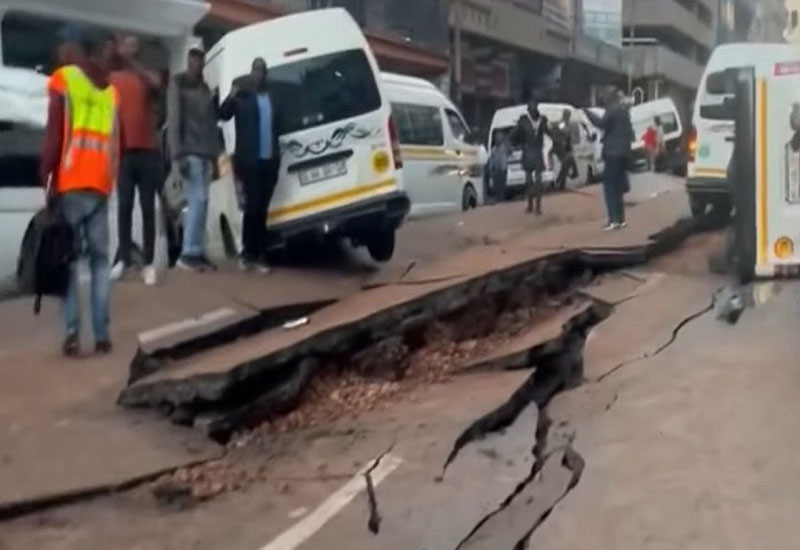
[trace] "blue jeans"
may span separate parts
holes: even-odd
[[[627,158],[623,157],[606,157],[603,183],[603,187],[609,223],[621,223],[625,222],[625,208],[624,204],[625,182],[627,175]]]
[[[96,342],[109,342],[109,303],[110,291],[108,198],[100,193],[88,191],[73,191],[60,196],[60,205],[65,219],[74,229],[77,241],[77,249],[81,256],[88,255],[91,279],[91,309],[93,330]],[[67,336],[79,335],[80,330],[79,261],[75,261],[72,266],[72,273],[67,294],[63,301],[62,312]]]
[[[211,160],[201,157],[191,155],[183,159],[187,164],[187,168],[184,174],[188,211],[185,222],[183,239],[182,256],[197,258],[205,256],[205,247],[206,227],[210,185],[212,176],[212,165]]]

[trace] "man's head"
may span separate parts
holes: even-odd
[[[188,52],[187,61],[187,71],[192,77],[201,78],[205,65],[205,54],[200,48],[194,47]]]
[[[661,125],[661,121],[660,117],[656,116],[654,119],[654,123],[656,127],[662,126]]]
[[[267,85],[268,69],[266,61],[262,57],[258,57],[253,60],[251,68],[251,78],[254,86],[258,89],[262,89]]]
[[[539,115],[539,108],[538,110],[539,103],[536,98],[531,98],[528,102],[528,111],[531,116],[538,117]]]
[[[58,34],[60,41],[57,51],[57,60],[59,65],[82,64],[90,61],[106,69],[110,66],[114,51],[114,41],[110,34],[97,30],[75,25],[67,25]]]
[[[562,118],[564,122],[570,122],[572,113],[570,109],[564,109],[562,113]]]
[[[117,52],[121,59],[126,61],[135,59],[139,52],[140,46],[138,37],[133,35],[126,35],[118,38],[117,43]]]

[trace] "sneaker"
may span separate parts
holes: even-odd
[[[605,227],[604,225],[603,231],[611,231],[616,230],[620,228],[619,224],[615,223],[608,223]]]
[[[112,268],[110,274],[110,279],[113,281],[119,281],[124,279],[130,268],[123,262],[119,260]]]
[[[271,267],[264,260],[260,260],[254,264],[255,269],[262,275],[268,275],[272,273]]]
[[[97,354],[104,355],[110,354],[113,348],[111,341],[98,341],[95,345],[95,351]]]
[[[79,338],[77,334],[67,335],[62,348],[63,356],[73,358],[78,356],[80,352],[80,347]]]
[[[205,256],[201,256],[201,257],[197,259],[202,270],[213,271],[217,271],[218,267]]]
[[[627,223],[623,221],[622,223],[618,224],[617,230],[618,229],[623,229],[627,228],[628,224]]]
[[[142,277],[145,285],[150,286],[155,286],[157,283],[157,273],[155,267],[152,265],[148,265],[143,268],[142,273]]]
[[[240,257],[239,262],[239,267],[240,271],[244,272],[248,272],[252,271],[254,267],[254,263],[242,257]]]
[[[203,267],[200,260],[196,258],[184,255],[180,257],[176,263],[176,267],[185,271],[198,273],[203,271]]]

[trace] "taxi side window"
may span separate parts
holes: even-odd
[[[429,106],[399,103],[393,103],[392,109],[395,122],[397,126],[400,143],[404,145],[433,146],[444,146],[444,137],[441,114],[439,108]]]
[[[452,110],[448,109],[447,108],[446,113],[450,128],[455,139],[463,143],[471,143],[471,134],[459,114]]]

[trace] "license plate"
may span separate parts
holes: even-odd
[[[341,160],[334,162],[325,164],[311,168],[299,171],[299,179],[301,185],[307,185],[347,174],[346,160]]]

